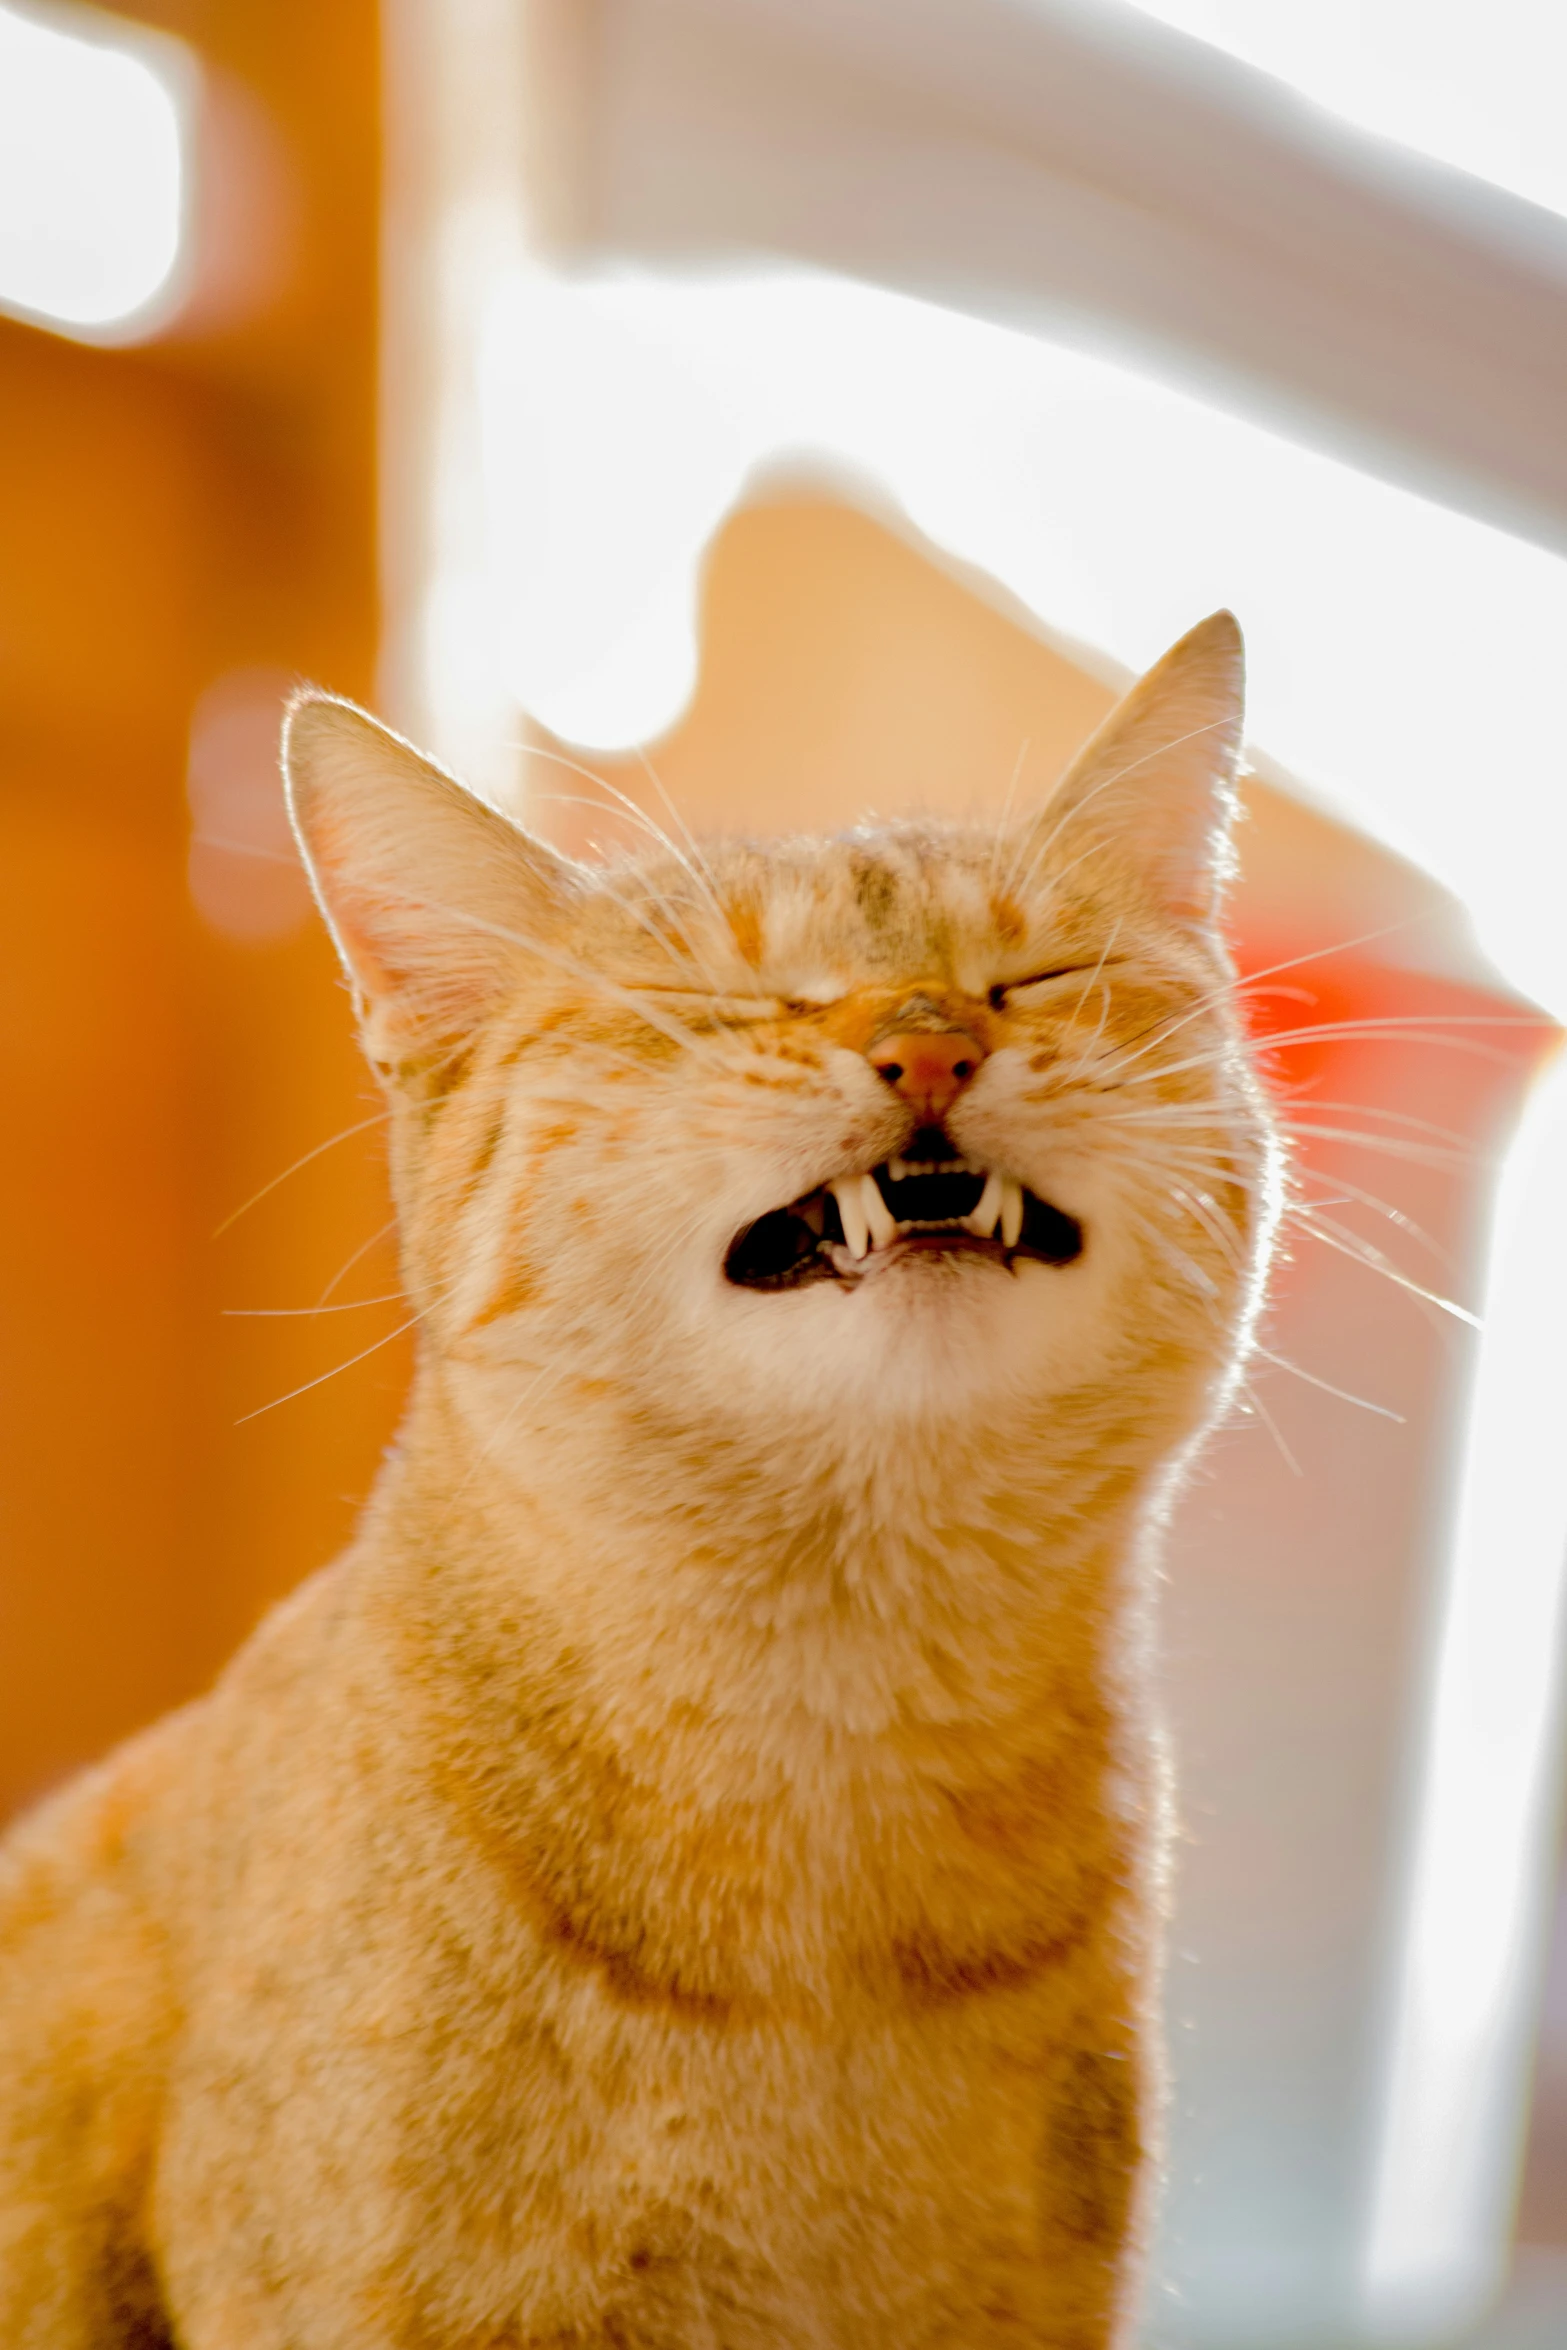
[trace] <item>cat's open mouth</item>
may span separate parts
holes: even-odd
[[[736,1236],[725,1257],[725,1275],[735,1285],[764,1290],[792,1289],[817,1280],[855,1280],[908,1253],[984,1254],[1010,1264],[1022,1256],[1059,1267],[1083,1254],[1083,1229],[1077,1220],[1037,1197],[1014,1177],[973,1163],[960,1156],[939,1129],[913,1136],[904,1155],[892,1157],[864,1173],[839,1178],[751,1223]]]

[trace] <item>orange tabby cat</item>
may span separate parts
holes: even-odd
[[[1227,1395],[1255,1308],[1277,1190],[1273,1148],[1212,921],[1240,729],[1240,639],[1224,614],[1188,636],[1114,713],[1041,814],[1003,831],[918,824],[579,870],[530,839],[348,705],[307,694],[291,714],[286,759],[299,836],[361,1003],[365,1047],[388,1093],[407,1279],[424,1337],[408,1418],[349,1555],[277,1611],[215,1689],[55,1799],[12,1835],[0,1874],[0,2341],[55,2350],[1102,2350],[1130,2339],[1160,2131],[1155,2005],[1166,1796],[1148,1695],[1149,1540],[1182,1462]]]

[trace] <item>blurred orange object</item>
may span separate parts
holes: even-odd
[[[211,924],[190,902],[187,773],[192,718],[225,679],[268,672],[269,732],[281,683],[303,672],[368,695],[377,643],[375,496],[378,23],[371,0],[316,11],[291,0],[240,0],[199,12],[173,1],[139,16],[195,41],[207,84],[196,158],[197,281],[186,317],[140,348],[95,348],[0,319],[0,962],[9,1146],[0,1161],[0,1218],[8,1253],[0,1328],[0,1813],[201,1685],[270,1598],[338,1547],[396,1409],[402,1370],[391,1347],[296,1407],[236,1428],[235,1420],[397,1325],[394,1311],[299,1322],[227,1319],[223,1308],[306,1304],[388,1214],[373,1132],[345,1141],[213,1242],[215,1227],[292,1159],[368,1112],[333,958],[317,924]],[[384,1260],[355,1269],[353,1297],[390,1287]]]

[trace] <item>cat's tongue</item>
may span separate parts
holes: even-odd
[[[845,1243],[830,1243],[826,1251],[837,1274],[853,1282],[873,1279],[898,1262],[916,1254],[953,1256],[959,1253],[986,1255],[1006,1263],[1009,1253],[999,1239],[979,1237],[956,1225],[933,1229],[927,1228],[900,1233],[890,1242],[876,1247],[861,1257],[855,1257]]]

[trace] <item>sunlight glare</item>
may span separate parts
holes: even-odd
[[[1567,1236],[1560,1205],[1567,1188],[1567,1067],[1558,1065],[1536,1090],[1503,1171],[1454,1540],[1445,1588],[1433,1594],[1434,1666],[1410,1840],[1405,1924],[1390,2004],[1386,2082],[1365,2251],[1366,2314],[1384,2340],[1425,2339],[1478,2315],[1497,2286],[1512,2168],[1495,2156],[1529,2062],[1531,1999],[1518,1983],[1542,1962],[1553,1843],[1553,1767],[1560,1741],[1557,1659],[1564,1630],[1567,1499],[1560,1473],[1561,1430],[1567,1425],[1567,1374],[1548,1301],[1567,1297]]]
[[[898,295],[804,273],[701,281],[622,273],[576,282],[527,271],[496,293],[484,338],[480,376],[491,618],[513,699],[563,738],[594,750],[626,747],[669,728],[693,690],[700,559],[706,540],[752,467],[781,453],[811,451],[889,492],[934,541],[990,572],[1053,628],[1140,668],[1211,608],[1232,605],[1248,633],[1251,737],[1347,813],[1444,880],[1469,908],[1487,951],[1509,980],[1559,1015],[1567,1012],[1567,928],[1559,918],[1559,875],[1567,865],[1567,758],[1557,713],[1560,647],[1567,638],[1567,561],[1106,362]]]
[[[170,284],[180,252],[184,205],[184,87],[192,70],[180,45],[116,18],[76,7],[28,14],[0,6],[0,306],[29,319],[84,333],[150,322]]]

